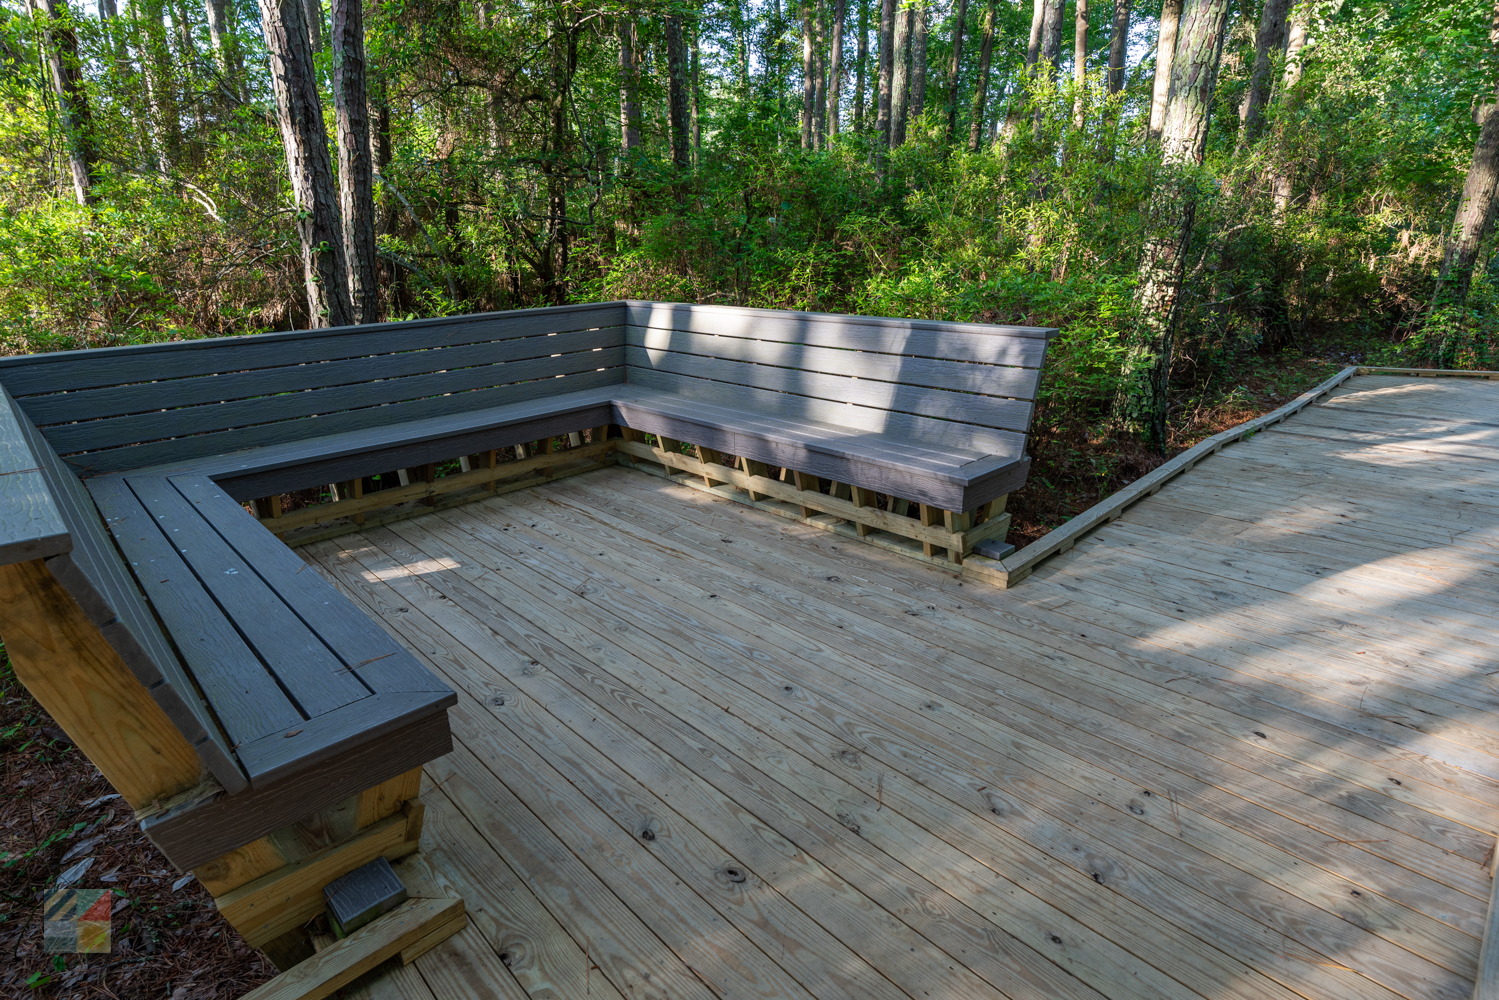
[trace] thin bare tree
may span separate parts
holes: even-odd
[[[362,0],[331,0],[332,31],[331,36],[333,97],[339,156],[339,183],[345,251],[354,323],[378,323],[380,309],[373,182],[374,171],[371,146]]]
[[[1291,0],[1264,0],[1255,42],[1255,57],[1246,93],[1240,108],[1241,128],[1239,142],[1240,148],[1257,139],[1262,128],[1264,108],[1268,100],[1272,83],[1272,65],[1274,58],[1285,46]]]
[[[908,113],[908,122],[919,122],[924,113],[926,98],[928,63],[927,51],[928,41],[928,10],[926,4],[920,3],[911,10],[912,24],[910,95]]]
[[[310,326],[345,326],[353,322],[338,196],[335,187],[321,100],[318,90],[303,0],[259,0],[278,117],[291,184],[304,265]]]
[[[983,136],[983,129],[988,97],[988,88],[995,33],[995,24],[997,0],[989,0],[982,29],[977,77],[973,97],[968,148],[970,152],[978,152]],[[1039,51],[1039,26],[1034,33]],[[1038,9],[1042,0],[1037,0]]]
[[[890,146],[894,148],[901,146],[905,141],[909,103],[910,69],[910,47],[913,10],[902,3],[896,14],[892,53],[894,62],[893,67],[891,109],[891,129]]]
[[[1125,60],[1127,47],[1131,7],[1131,0],[1115,0],[1109,54],[1108,90],[1110,94],[1117,94],[1123,89]]]
[[[836,137],[839,131],[841,88],[843,72],[843,25],[846,15],[846,0],[833,0],[831,30],[831,37],[827,92],[827,134],[829,141]]]
[[[74,196],[80,206],[89,206],[95,204],[96,166],[97,158],[90,105],[82,77],[77,37],[72,24],[72,15],[64,0],[33,0],[33,11],[40,19],[45,60],[48,78],[57,101],[59,123],[62,129]]]
[[[632,152],[640,146],[640,122],[638,46],[636,21],[632,18],[622,15],[617,19],[616,30],[619,47],[620,90],[619,101],[622,157],[627,164],[630,160]]]
[[[948,142],[952,142],[956,135],[962,56],[968,0],[956,0],[954,11],[954,22],[951,43],[951,52],[947,78],[947,124],[946,135]]]

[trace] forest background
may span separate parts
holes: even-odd
[[[3,0],[0,32],[0,351],[17,353],[333,325],[626,297],[1060,327],[1038,408],[1033,483],[1015,506],[1021,535],[1039,533],[1197,438],[1276,403],[1348,362],[1493,369],[1499,309],[1489,236],[1499,170],[1499,9],[1465,0],[672,0],[630,4],[501,0],[98,0]]]

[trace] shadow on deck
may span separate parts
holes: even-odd
[[[1364,375],[1290,421],[1213,456],[1008,592],[619,467],[306,546],[306,557],[458,691],[453,753],[425,768],[426,854],[467,901],[472,925],[408,968],[388,969],[357,987],[370,997],[1150,998],[1469,998],[1484,931],[1499,793],[1495,605],[1499,590],[1499,385]]]

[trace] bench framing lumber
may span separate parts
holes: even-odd
[[[426,943],[440,927],[456,934],[466,923],[463,899],[411,899],[342,940],[336,942],[246,995],[242,1000],[319,1000],[330,995],[389,958],[420,945],[433,946],[442,939]]]
[[[215,901],[222,915],[255,947],[263,946],[323,913],[326,908],[322,890],[329,882],[381,856],[393,861],[417,851],[424,811],[419,798],[406,802],[402,811],[358,832],[351,838],[278,869],[219,895]]]
[[[205,777],[202,759],[81,608],[40,559],[0,566],[0,634],[19,680],[133,808],[141,811],[202,786]]]

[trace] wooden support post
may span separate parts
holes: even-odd
[[[973,525],[973,514],[966,512],[958,512],[943,510],[944,525],[949,532],[960,535],[966,533]],[[949,547],[948,556],[953,563],[961,565],[965,551],[961,548],[955,548]]]
[[[358,477],[352,481],[352,498],[356,500],[362,499],[364,494],[364,481],[363,477]],[[363,525],[365,520],[363,512],[354,515],[353,519],[355,524],[359,525]]]
[[[471,457],[467,455],[459,456],[460,468],[460,472],[471,472],[473,467]]]
[[[492,449],[483,453],[484,467],[492,472],[488,482],[488,488],[489,492],[494,493],[496,489],[497,475],[494,473],[498,466],[498,449]]]
[[[270,496],[254,500],[258,517],[262,520],[280,518],[283,513],[280,495]],[[277,537],[284,540],[285,532],[274,532]]]
[[[851,486],[851,500],[858,507],[876,507],[875,495],[873,491],[857,486]],[[859,522],[854,522],[859,537],[866,537],[875,530],[872,526]]]
[[[909,515],[909,509],[910,501],[906,499],[890,496],[890,512],[898,516],[905,517]]]
[[[920,523],[924,526],[934,526],[940,519],[941,509],[922,503],[919,508]],[[929,542],[923,542],[923,554],[929,557],[934,556],[938,547]]]
[[[699,445],[694,445],[699,460],[705,465],[712,465],[723,464],[722,452]],[[705,474],[703,478],[706,485],[710,487],[721,485],[728,481],[713,478]]]
[[[522,443],[518,443],[513,446],[514,455],[516,460],[524,460],[530,456],[526,444]]]
[[[419,481],[430,485],[436,481],[436,463],[426,463],[416,468]],[[436,498],[434,493],[422,499],[422,503],[428,506],[435,506]]]
[[[818,488],[820,484],[817,478],[798,471],[792,471],[794,483],[797,489],[802,491],[819,492]],[[814,509],[805,505],[799,505],[800,513],[803,518],[810,518],[814,512]]]
[[[769,473],[764,463],[747,458],[741,457],[741,461],[744,471],[749,475],[769,478]],[[748,493],[753,503],[766,499],[767,495],[750,489]]]
[[[133,809],[141,810],[198,786],[204,779],[204,768],[197,753],[41,559],[0,566],[0,634],[17,677]]]
[[[608,440],[611,425],[604,425],[590,429],[589,434],[590,434],[589,443],[599,443]]]
[[[567,435],[569,447],[575,448],[581,446],[582,440],[580,432],[574,431]]]

